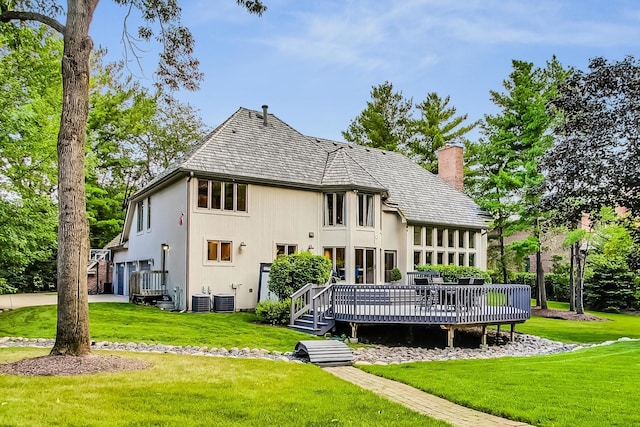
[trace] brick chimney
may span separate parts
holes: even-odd
[[[459,191],[462,192],[464,188],[463,183],[464,174],[463,167],[463,147],[459,145],[448,144],[438,150],[437,149],[438,165],[438,177],[440,178]]]

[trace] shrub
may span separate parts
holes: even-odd
[[[309,283],[320,284],[326,284],[331,275],[332,264],[330,259],[323,256],[313,255],[308,252],[303,252],[290,255],[282,255],[275,260],[271,267],[269,277],[269,290],[277,295],[279,299],[284,299],[289,297],[295,292]]]
[[[14,287],[8,284],[7,280],[3,278],[0,278],[0,294],[12,294],[17,292],[17,288]]]
[[[268,300],[258,303],[255,310],[260,322],[275,325],[288,325],[290,321],[291,298],[287,298],[279,301]]]
[[[594,256],[590,259],[593,275],[589,278],[585,278],[585,301],[589,308],[596,310],[614,312],[630,308],[634,306],[636,302],[635,297],[636,291],[633,272],[629,270],[624,260],[614,258],[610,259],[604,256]]]
[[[397,267],[394,267],[391,271],[391,281],[399,281],[402,279],[402,275],[400,271]]]
[[[445,282],[455,282],[459,279],[469,277],[480,278],[484,278],[487,283],[491,282],[491,278],[488,272],[482,270],[476,267],[470,267],[450,265],[419,265],[415,268],[419,271],[431,271],[440,272],[440,274],[443,278]]]

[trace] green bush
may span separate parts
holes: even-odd
[[[14,287],[8,284],[7,280],[3,278],[0,278],[0,294],[12,294],[17,292],[17,288]]]
[[[592,256],[590,260],[593,273],[591,277],[585,279],[585,302],[590,309],[601,311],[616,312],[636,306],[636,289],[633,272],[629,270],[628,266],[624,260],[614,258],[612,259],[602,256]]]
[[[394,267],[391,271],[391,281],[399,281],[402,279],[402,275],[400,270],[396,267]]]
[[[279,301],[268,300],[258,303],[255,310],[259,320],[263,323],[266,323],[274,325],[288,325],[290,322],[290,317],[291,299],[287,298]]]
[[[440,272],[440,274],[443,278],[445,282],[456,282],[461,278],[473,277],[474,278],[484,278],[487,283],[491,283],[491,278],[489,273],[476,267],[470,267],[450,265],[423,265],[425,264],[416,266],[417,271],[429,271]]]
[[[279,299],[284,299],[289,297],[295,292],[309,283],[320,284],[325,284],[330,279],[331,273],[332,263],[330,259],[323,256],[313,255],[308,252],[303,252],[290,255],[282,255],[277,258],[271,266],[269,277],[269,290],[277,295]]]

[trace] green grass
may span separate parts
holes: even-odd
[[[573,321],[557,319],[552,319],[533,316],[526,322],[517,326],[519,332],[535,335],[567,343],[598,343],[610,340],[616,340],[621,337],[640,338],[640,316],[621,314],[602,313],[589,311],[589,313],[608,320],[599,322],[587,321]],[[549,302],[549,308],[565,310],[569,310],[568,303]]]
[[[640,412],[637,407],[640,397],[640,342],[626,342],[551,356],[419,363],[384,366],[363,366],[363,370],[405,383],[455,402],[486,412],[540,426],[581,426],[588,427],[640,425]]]
[[[238,347],[263,348],[269,350],[292,351],[299,340],[315,339],[313,336],[286,328],[257,324],[255,314],[239,312],[231,314],[213,313],[173,313],[155,308],[128,304],[102,303],[93,303],[89,305],[90,338],[95,341],[106,341],[159,343],[175,345],[192,345],[229,348]],[[0,313],[0,336],[19,336],[31,338],[55,338],[56,306],[38,306],[21,308]]]
[[[0,426],[48,426],[52,425],[83,426],[279,426],[446,426],[447,424],[418,414],[335,377],[312,365],[258,360],[131,353],[119,353],[123,356],[147,360],[155,364],[152,368],[142,371],[111,373],[65,377],[28,377],[0,375]],[[0,363],[46,354],[44,349],[0,349]]]

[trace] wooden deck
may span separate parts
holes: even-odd
[[[309,285],[295,293],[292,297],[291,325],[312,333],[322,334],[331,328],[337,322],[348,322],[352,328],[352,336],[356,337],[358,324],[394,324],[439,325],[449,331],[449,345],[452,345],[453,335],[457,328],[472,326],[483,326],[483,342],[486,342],[486,325],[511,325],[512,331],[516,323],[522,323],[530,318],[531,309],[530,305],[531,291],[528,285],[498,285],[494,284],[476,285],[398,285],[391,284],[373,285],[333,284],[321,287]],[[297,319],[309,319],[303,324]]]

